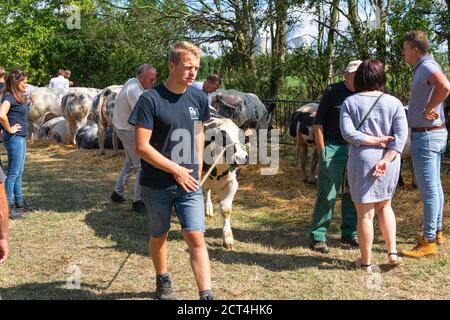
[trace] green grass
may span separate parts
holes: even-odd
[[[131,211],[131,199],[121,205],[111,204],[108,197],[121,166],[122,157],[102,157],[91,151],[40,144],[29,147],[25,178],[25,193],[29,202],[40,209],[23,220],[10,222],[10,245],[11,255],[7,263],[0,266],[0,294],[3,299],[154,299],[154,268],[147,254],[147,220]],[[436,256],[420,260],[406,260],[404,265],[396,269],[389,268],[383,242],[378,231],[374,246],[374,263],[380,264],[382,275],[370,276],[352,269],[352,262],[359,257],[359,251],[341,247],[339,243],[339,214],[330,228],[329,241],[331,253],[325,256],[317,254],[308,249],[307,231],[315,198],[315,187],[299,182],[295,161],[288,147],[281,154],[282,160],[279,174],[273,177],[259,176],[257,167],[247,167],[242,170],[239,190],[234,203],[232,223],[236,248],[232,251],[221,248],[222,223],[215,200],[216,217],[207,220],[206,238],[211,261],[213,286],[218,298],[231,299],[448,299],[450,267],[448,258],[449,244],[445,244]],[[421,203],[418,192],[412,188],[399,190],[393,204],[398,218],[399,250],[410,248],[421,228]],[[177,220],[174,217],[169,244],[169,265],[178,294],[185,299],[197,299],[197,292]],[[68,267],[77,265],[81,273],[81,288],[67,289]],[[445,213],[448,220],[450,209],[450,175],[444,175],[444,183],[447,197]],[[126,192],[130,195],[131,183]]]

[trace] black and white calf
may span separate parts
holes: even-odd
[[[316,179],[316,170],[318,159],[318,153],[314,138],[313,123],[318,107],[318,103],[309,103],[296,110],[291,118],[290,127],[290,135],[296,139],[296,152],[300,174],[300,179],[304,182],[315,183]],[[312,152],[309,169],[309,174],[306,168],[308,161],[308,144],[312,146]]]
[[[238,189],[238,183],[237,179],[238,173],[238,165],[247,163],[248,155],[242,144],[243,137],[240,137],[240,130],[232,120],[224,118],[218,118],[216,117],[205,124],[205,161],[203,167],[203,176],[202,186],[205,196],[205,202],[206,216],[211,217],[214,215],[211,197],[211,192],[218,192],[220,199],[220,209],[223,219],[224,224],[223,229],[223,244],[224,248],[233,249],[234,241],[231,225],[232,206],[233,200]],[[223,161],[218,160],[225,154]]]

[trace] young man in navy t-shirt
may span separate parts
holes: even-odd
[[[141,159],[142,170],[140,180],[143,190],[143,198],[149,219],[150,239],[149,247],[156,273],[156,295],[161,300],[177,299],[173,291],[167,265],[167,240],[173,207],[176,212],[182,228],[184,238],[189,248],[191,264],[200,294],[200,300],[212,300],[211,282],[209,258],[204,238],[204,219],[205,215],[203,195],[200,187],[203,159],[204,138],[203,123],[210,118],[207,96],[198,89],[191,87],[196,78],[200,63],[201,51],[197,46],[186,42],[179,42],[170,50],[168,63],[169,77],[164,83],[141,95],[129,119],[129,123],[135,126],[136,150]]]

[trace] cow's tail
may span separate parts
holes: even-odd
[[[104,120],[104,114],[103,116],[104,109],[104,105],[108,97],[111,93],[111,89],[107,89],[100,95],[97,107],[98,115],[98,124],[97,122],[99,129],[102,124],[103,124]]]

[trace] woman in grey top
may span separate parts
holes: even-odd
[[[347,165],[347,176],[351,195],[356,207],[358,216],[357,230],[360,249],[362,258],[356,263],[364,270],[371,271],[371,250],[373,239],[373,219],[376,212],[379,219],[380,228],[387,246],[389,263],[396,265],[400,263],[396,248],[396,220],[391,205],[391,200],[396,189],[400,168],[400,156],[406,142],[408,134],[408,126],[405,112],[402,104],[397,98],[383,93],[386,82],[386,77],[383,64],[377,60],[366,60],[361,64],[356,73],[355,80],[355,88],[357,93],[345,100],[341,109],[340,126],[343,137],[349,142],[349,155]]]

